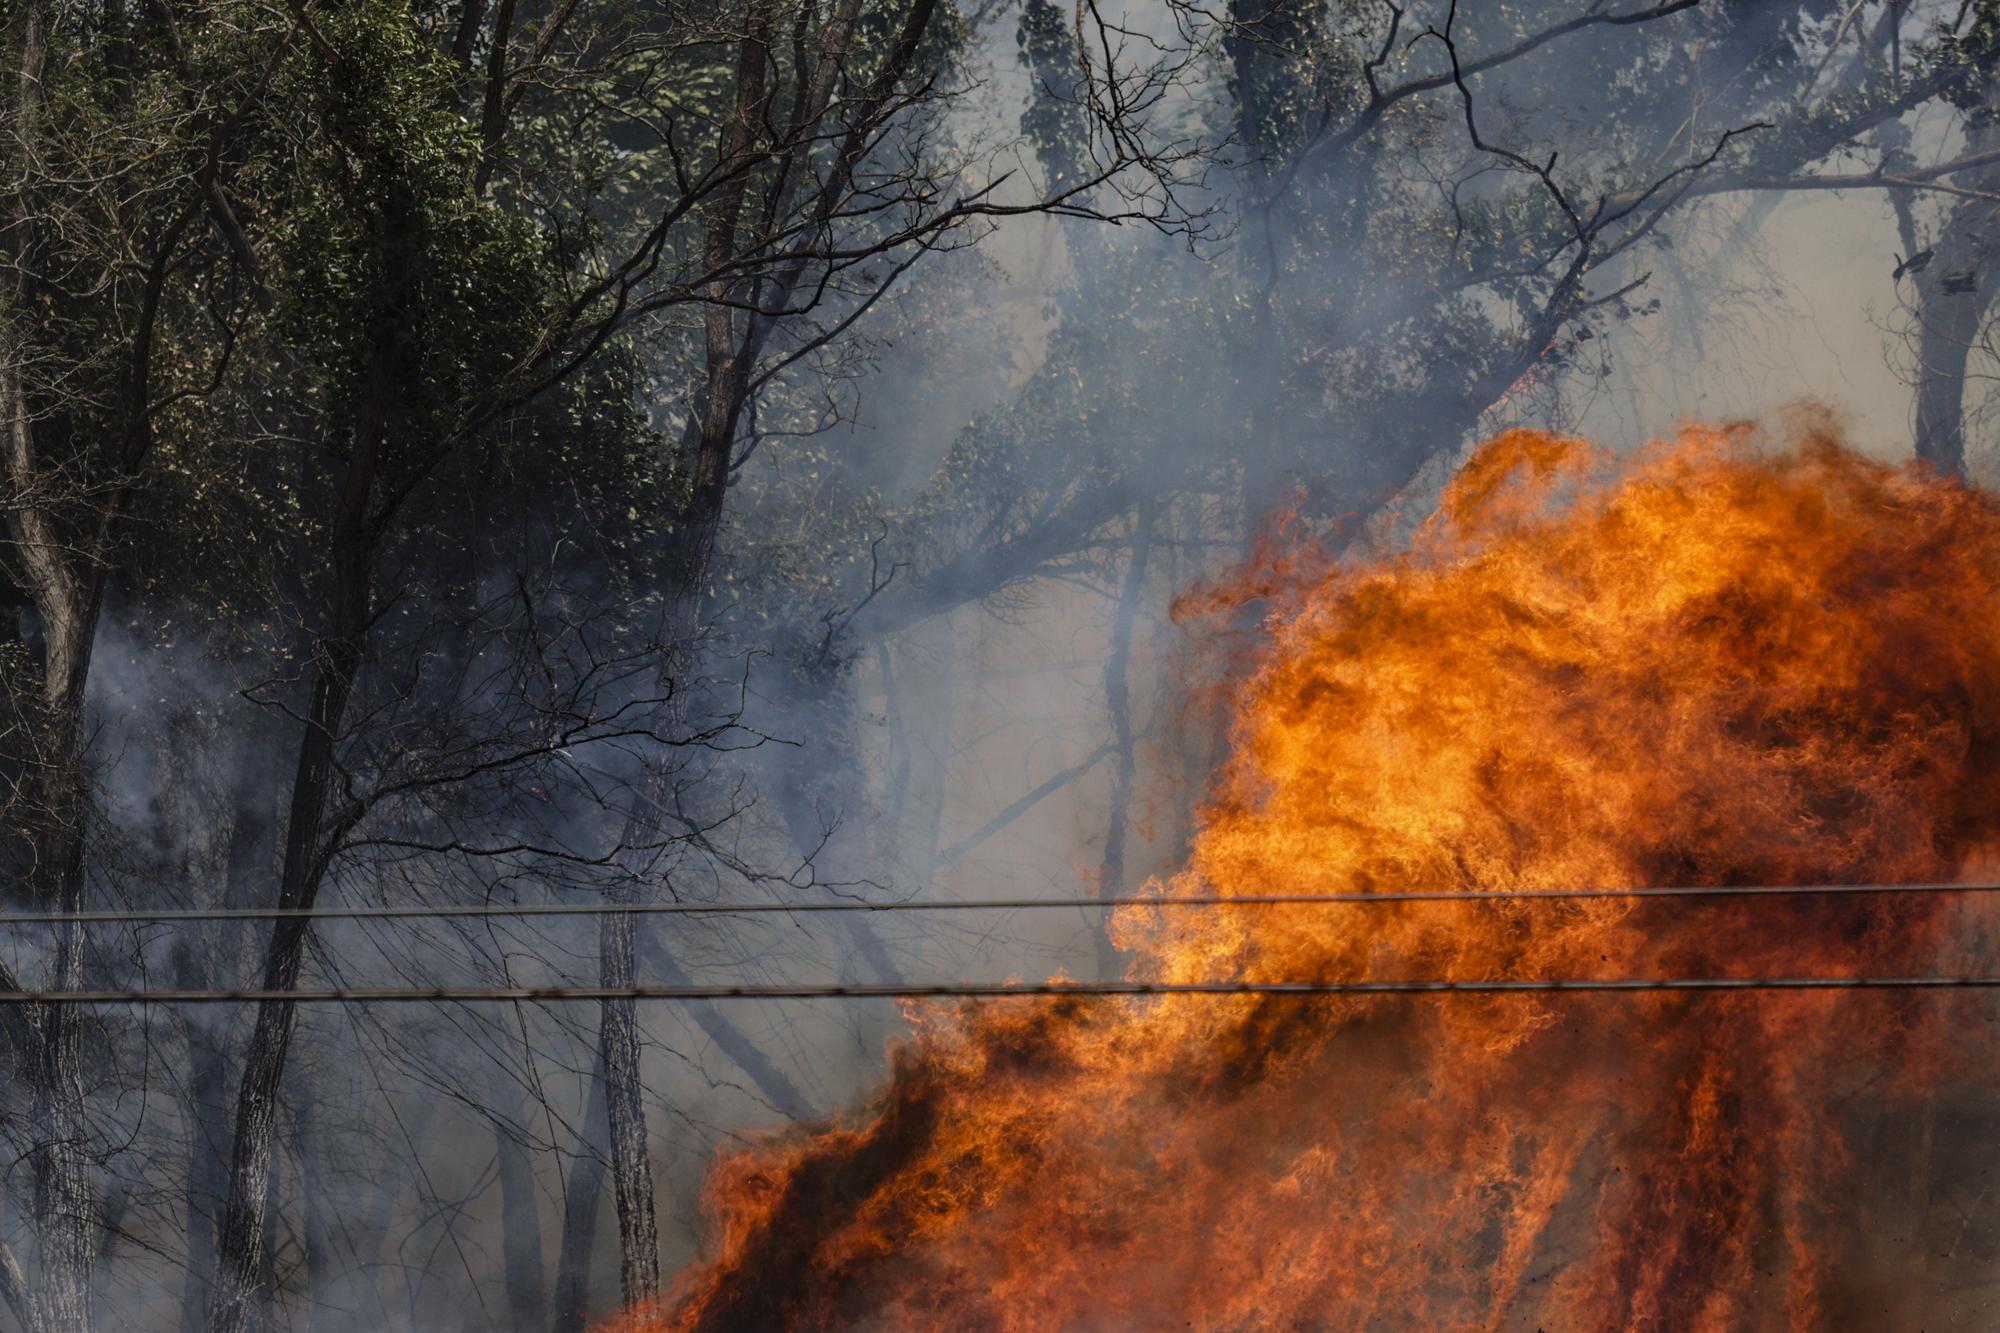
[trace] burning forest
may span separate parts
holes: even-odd
[[[1815,428],[1778,447],[1746,429],[1691,429],[1621,460],[1578,440],[1517,429],[1473,454],[1405,554],[1331,569],[1286,589],[1265,625],[1270,644],[1230,705],[1232,755],[1201,815],[1188,867],[1159,886],[1161,895],[1364,894],[1360,903],[1119,908],[1112,934],[1145,982],[1897,977],[1977,974],[1993,943],[1985,901],[1946,893],[1673,898],[1539,898],[1576,887],[1918,885],[1980,876],[1999,828],[2000,504],[1966,487],[1864,460]],[[1659,1329],[1856,1326],[1879,1314],[1847,1286],[1897,1200],[1856,1210],[1852,1183],[1883,1150],[1921,1171],[1912,1145],[1867,1138],[1992,1058],[1952,996],[1839,991],[1081,997],[919,1009],[878,1102],[863,1115],[724,1156],[706,1190],[718,1247],[667,1303],[616,1328],[1534,1327]],[[1412,887],[1498,893],[1476,901],[1396,902]]]
[[[2000,279],[2000,0],[1369,0],[1092,0],[0,0],[0,1333],[656,1333],[668,1330],[1923,1329],[2000,1326],[2000,1108],[1988,1084],[2000,998]]]

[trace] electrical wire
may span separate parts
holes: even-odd
[[[698,986],[435,987],[302,989],[0,991],[0,1004],[81,1005],[139,1004],[186,1005],[280,1002],[301,1003],[413,1003],[786,1000],[811,999],[1075,997],[1216,996],[1343,996],[1397,994],[1448,995],[1452,994],[1814,991],[2000,989],[2000,975],[1970,976],[1632,978],[1171,983],[1098,982],[782,985]]]
[[[0,991],[0,1004],[89,1005],[134,1004],[565,1002],[619,1000],[678,1001],[1056,996],[1473,994],[2000,988],[2000,976],[1932,977],[1653,978],[1159,983],[1114,981],[1080,982],[700,986],[428,987],[389,988]],[[1910,884],[1703,886],[1524,890],[1413,890],[1324,894],[1290,893],[1223,895],[998,898],[877,902],[849,898],[732,904],[708,902],[346,907],[113,910],[60,914],[0,913],[0,925],[34,925],[279,920],[417,920],[479,918],[852,913],[1077,909],[1369,905],[1403,903],[1968,893],[2000,892],[2000,882]]]
[[[1160,896],[1144,895],[901,900],[877,902],[851,898],[740,903],[698,902],[490,904],[274,908],[119,909],[65,913],[0,912],[0,926],[120,924],[285,920],[392,920],[683,915],[741,915],[1085,909],[1367,905],[1434,902],[1523,902],[1605,899],[1688,899],[1795,896],[1986,893],[2000,891],[2000,882],[1906,884],[1706,886],[1620,888],[1596,887],[1532,890],[1406,890],[1370,892]]]

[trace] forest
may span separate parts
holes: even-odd
[[[1196,1292],[1085,1321],[1022,1297],[1011,1318],[972,1304],[964,1255],[849,1283],[847,1266],[922,1238],[936,1197],[826,1243],[746,1237],[811,1189],[844,1199],[852,1165],[764,1205],[723,1198],[762,1157],[867,1134],[880,1083],[965,1048],[923,1034],[956,1021],[1032,1065],[1029,1010],[902,1003],[925,986],[1155,977],[1140,928],[1103,908],[1223,863],[1209,825],[1259,801],[1232,715],[1292,591],[1348,567],[1392,570],[1494,439],[1592,437],[1618,457],[1698,423],[1834,441],[1812,493],[1917,524],[1865,558],[1893,561],[1943,535],[1984,553],[2000,362],[1990,251],[2000,244],[2000,4],[1976,0],[0,0],[0,1330],[264,1330],[1155,1326]],[[1871,1217],[1943,1266],[1878,1328],[1989,1309],[2000,1227],[1921,1195],[1990,1160],[1991,1103],[1950,1091],[1884,1133],[1933,1153]],[[1645,882],[1796,883],[1956,877],[1969,857],[1719,862],[1660,851]],[[1506,1278],[1470,1294],[1423,1277],[1438,1327],[1519,1302],[1527,1255],[1575,1245],[1469,1228],[1454,1243]],[[1801,1224],[1768,1199],[1743,1212],[1743,1240],[1658,1280],[1726,1288]],[[932,1194],[1002,1198],[971,1146],[927,1175]],[[1280,1327],[1275,1295],[1259,1305],[1200,1304],[1196,1328]],[[1395,1327],[1388,1285],[1362,1305],[1284,1327]],[[1630,1327],[1764,1326],[1723,1314],[1641,1321],[1649,1278],[1630,1278]],[[1986,753],[1977,676],[1921,695],[1965,700],[1968,753]],[[845,1294],[790,1301],[754,1286],[815,1273]],[[1027,898],[1068,905],[923,913],[910,904]],[[1991,604],[1940,592],[1969,643]],[[1804,1326],[1858,1326],[1825,1286]],[[1396,603],[1411,643],[1430,643],[1426,605]],[[1932,658],[1924,621],[1882,657]],[[1935,816],[1972,845],[1973,813]]]

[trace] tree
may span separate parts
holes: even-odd
[[[10,589],[33,614],[32,628],[12,645],[33,684],[14,692],[8,768],[17,775],[26,866],[17,883],[43,911],[72,914],[84,901],[92,801],[85,756],[87,682],[108,590],[125,557],[128,522],[153,461],[162,417],[183,401],[213,391],[228,368],[233,341],[250,308],[222,245],[204,246],[209,225],[226,237],[232,224],[223,185],[225,156],[238,122],[261,94],[255,65],[196,97],[186,51],[169,22],[150,52],[129,41],[140,21],[119,16],[99,45],[85,15],[29,0],[8,14],[7,197],[1,204],[0,401]],[[23,1319],[36,1329],[78,1328],[92,1323],[90,1273],[97,1230],[84,1111],[82,1014],[54,1005],[7,1026],[33,1098],[37,1278]],[[81,934],[67,926],[57,932],[46,985],[61,991],[81,983],[87,962]],[[213,354],[200,363],[164,353],[172,338],[207,325]]]
[[[1205,779],[1219,735],[1171,706],[1199,674],[1165,648],[1166,593],[1258,551],[1272,510],[1325,546],[1372,539],[1472,434],[1517,414],[1567,420],[1653,314],[1701,314],[1700,229],[1727,213],[1729,245],[1750,246],[1766,199],[1866,189],[1903,208],[1922,448],[1944,468],[1976,421],[1991,325],[1977,264],[1992,169],[1988,7],[1648,3],[1487,9],[1249,0],[1226,7],[960,9],[928,0],[742,0],[722,7],[595,0],[58,6],[9,6],[0,206],[0,610],[1,897],[21,907],[567,904],[908,892],[1021,848],[1032,820],[1103,797],[1102,845],[1049,853],[1108,891],[1137,882],[1174,841],[1141,811],[1179,726],[1189,795]],[[0,1229],[0,1303],[37,1330],[87,1328],[145,1274],[185,1267],[182,1329],[284,1319],[350,1283],[375,1320],[481,1289],[485,1238],[533,1304],[532,1236],[546,1238],[556,1324],[585,1320],[596,1228],[616,1211],[624,1298],[660,1290],[658,1239],[703,1128],[672,1096],[807,1118],[839,1096],[835,1057],[721,1004],[670,1019],[613,999],[594,1010],[358,1012],[321,1024],[281,997],[253,1011],[162,1017],[0,1003],[0,1127],[37,1197]],[[720,931],[610,913],[573,922],[388,930],[304,920],[54,930],[8,960],[0,989],[261,985],[284,996],[310,977],[562,984],[828,965],[913,975],[933,937],[853,926],[730,952]],[[1029,749],[968,644],[1061,615],[1083,724],[959,805],[986,752]],[[422,1235],[463,1269],[375,1267],[381,1240]],[[422,1104],[454,1147],[422,1153],[405,1113]],[[374,1087],[350,1096],[331,1071],[365,1058]],[[347,1159],[393,1162],[380,1186],[337,1169]],[[925,416],[909,386],[957,380]],[[1655,290],[1653,268],[1692,271],[1685,289]]]

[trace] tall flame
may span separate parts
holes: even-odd
[[[864,1113],[722,1158],[707,1190],[715,1247],[661,1308],[625,1315],[625,1329],[1517,1327],[1694,1329],[1805,1325],[1838,1318],[1839,1264],[1872,1214],[1847,1195],[1859,1087],[1876,1107],[1913,1108],[1965,1059],[1964,996],[1876,992],[1065,998],[922,1007],[879,1101]],[[1966,875],[2000,829],[2000,505],[1973,489],[1862,459],[1808,420],[1781,446],[1746,428],[1691,428],[1622,460],[1579,440],[1514,430],[1479,450],[1406,552],[1362,567],[1317,570],[1270,621],[1268,654],[1235,696],[1234,745],[1171,894],[1914,882]],[[1954,970],[1988,927],[1971,895],[1753,897],[1127,909],[1112,924],[1135,977],[1159,981],[1899,974]]]

